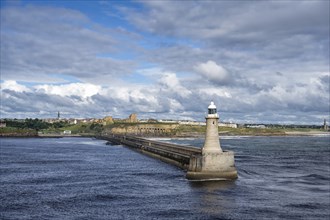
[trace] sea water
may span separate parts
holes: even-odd
[[[330,213],[330,140],[328,135],[323,137],[221,137],[221,145],[224,150],[231,150],[235,152],[235,161],[239,176],[236,181],[201,182],[190,182],[185,177],[185,172],[178,168],[141,154],[122,146],[105,145],[106,141],[87,138],[1,138],[0,165],[1,184],[0,193],[0,219],[7,219],[330,219]],[[199,147],[203,146],[203,139],[164,139],[168,142]]]

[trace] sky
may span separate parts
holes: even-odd
[[[330,120],[329,87],[330,68],[329,59],[329,1],[308,0],[304,1],[238,1],[168,1],[164,0],[144,1],[97,1],[67,0],[63,1],[31,0],[1,0],[1,67],[1,118],[55,118],[59,110],[62,118],[102,118],[106,116],[112,116],[116,118],[127,118],[130,113],[137,113],[139,120],[148,118],[204,121],[208,106],[211,101],[215,101],[221,121],[236,123],[313,124],[322,125],[324,119]]]

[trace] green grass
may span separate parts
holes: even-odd
[[[285,131],[281,129],[277,129],[261,128],[221,128],[222,132],[223,132],[229,135],[257,135],[261,136],[268,135],[285,135]]]
[[[205,133],[206,129],[206,126],[192,125],[179,125],[179,127],[177,129],[177,133]]]
[[[14,134],[21,135],[35,135],[37,134],[36,130],[30,129],[25,129],[9,127],[3,127],[5,128],[0,128],[0,134],[4,134],[7,135],[11,134],[16,135]]]
[[[14,133],[12,132],[22,133],[34,131],[36,130],[27,129],[23,129],[10,127],[3,127],[5,128],[0,128],[0,133]]]
[[[89,134],[93,134],[97,133],[97,130],[95,129],[91,129],[91,125],[93,124],[78,124],[74,125],[70,125],[65,127],[54,129],[55,128],[49,129],[45,129],[41,131],[45,134],[56,134],[63,133],[63,131],[68,130],[72,131],[71,132],[71,134],[83,134],[87,133]]]
[[[72,134],[89,135],[95,135],[99,134],[103,131],[112,129],[113,128],[124,128],[134,126],[142,125],[147,126],[149,125],[153,127],[158,126],[166,125],[170,125],[172,123],[129,123],[125,122],[121,123],[116,122],[116,123],[104,126],[100,124],[77,124],[55,129],[54,128],[50,129],[42,130],[44,134],[58,134],[63,133],[64,130],[70,130]],[[285,135],[285,132],[294,132],[296,131],[301,132],[305,132],[316,131],[321,132],[323,131],[318,129],[304,128],[239,128],[219,127],[218,130],[220,134],[227,135],[241,135],[262,136],[266,136]],[[206,126],[194,125],[180,125],[169,135],[201,135],[205,134]]]
[[[320,131],[317,129],[291,129],[271,128],[237,128],[223,127],[219,127],[218,129],[219,133],[227,135],[257,135],[261,136],[272,135],[285,135],[286,130],[287,131],[305,131],[307,132],[313,130]],[[206,130],[206,126],[183,125],[182,125],[180,125],[177,130],[177,134],[179,134],[184,135],[182,134],[197,133],[204,134]]]

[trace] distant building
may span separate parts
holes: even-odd
[[[64,133],[62,134],[66,135],[70,135],[71,134],[71,130],[66,130],[62,132]]]
[[[263,129],[267,127],[264,125],[248,125],[245,127],[252,128],[258,128]]]
[[[324,122],[323,129],[327,131],[328,129],[328,127],[326,119],[324,119]]]
[[[153,118],[149,119],[148,118],[147,123],[155,123],[159,122],[155,119],[151,119]]]
[[[2,121],[0,121],[0,128],[2,128],[6,127],[6,122]]]
[[[195,121],[187,120],[176,120],[166,119],[162,119],[158,121],[161,123],[177,123],[182,125],[186,125],[201,126],[205,126],[206,124],[206,122]],[[238,125],[233,123],[219,122],[219,127],[224,127],[237,128],[238,126]]]
[[[180,121],[169,119],[161,119],[157,121],[160,123],[177,123]]]
[[[106,125],[113,124],[114,122],[113,118],[111,116],[107,116],[103,118],[103,123]]]
[[[53,123],[58,119],[45,118],[47,119],[42,119],[43,122],[52,123]]]
[[[185,120],[183,121],[178,121],[179,124],[184,125],[192,125],[201,126],[205,126],[206,124],[206,122],[202,122],[192,121]]]
[[[78,122],[78,120],[76,119],[70,119],[69,122],[71,124],[77,124]]]
[[[237,128],[238,126],[238,125],[233,123],[219,122],[218,126],[220,127],[224,127]]]
[[[115,123],[137,123],[140,121],[137,118],[137,114],[135,113],[131,113],[133,114],[130,114],[128,118],[124,119],[118,118],[113,118],[110,116],[108,116],[109,120],[111,117],[113,121]]]
[[[138,122],[137,118],[137,114],[133,113],[132,113],[127,120],[127,122],[132,123],[137,123]]]

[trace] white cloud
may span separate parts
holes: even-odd
[[[214,81],[218,83],[221,83],[227,80],[228,78],[228,74],[227,70],[220,65],[219,65],[215,62],[211,60],[210,60],[205,63],[199,63],[199,64],[195,66],[195,70],[199,73],[206,77],[210,82]]]
[[[299,121],[305,123],[309,120],[318,120],[324,116],[322,112],[327,111],[327,105],[329,86],[325,75],[310,80],[310,84],[303,86],[299,84],[293,86],[285,85],[277,85],[268,90],[263,90],[252,95],[249,91],[243,88],[238,89],[229,87],[218,88],[216,85],[189,89],[181,85],[180,80],[175,74],[166,73],[163,77],[163,82],[155,85],[150,85],[147,89],[143,86],[132,85],[128,88],[118,85],[110,87],[102,87],[90,84],[75,83],[64,85],[41,85],[23,89],[19,83],[11,83],[14,87],[6,87],[2,89],[2,107],[1,112],[3,116],[19,114],[29,118],[31,114],[38,116],[42,113],[42,117],[55,115],[54,110],[63,112],[65,117],[103,117],[108,114],[117,117],[124,117],[133,112],[144,118],[188,118],[198,120],[203,120],[203,114],[206,110],[208,104],[212,99],[217,104],[222,120],[230,120],[239,122],[254,121],[269,121],[276,117],[277,122],[292,120],[293,116],[299,115],[303,116],[305,113],[312,112],[305,121]],[[11,85],[7,81],[6,85]]]
[[[1,90],[5,90],[6,89],[11,90],[17,92],[27,92],[32,91],[29,88],[23,85],[17,83],[16,81],[12,80],[6,80],[2,83],[1,84]]]
[[[159,84],[162,85],[166,92],[167,91],[168,91],[176,93],[178,96],[185,97],[189,96],[192,93],[188,89],[181,85],[180,81],[176,74],[174,73],[164,72],[162,76],[159,81]]]
[[[47,94],[63,96],[78,96],[84,99],[85,99],[92,96],[97,94],[101,91],[102,87],[98,85],[95,85],[87,83],[69,83],[71,84],[57,85],[46,85],[48,84],[35,86],[36,92],[41,92]]]
[[[206,88],[201,88],[199,91],[205,96],[212,96],[216,95],[222,97],[228,98],[232,98],[232,93],[231,95],[230,89],[221,88],[213,87],[210,86]]]

